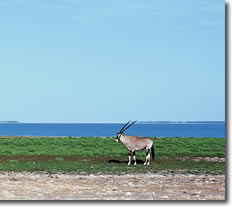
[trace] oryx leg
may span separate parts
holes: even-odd
[[[149,165],[150,163],[150,149],[148,148],[146,148],[146,160],[144,164],[145,165]]]
[[[134,150],[133,155],[134,165],[136,165],[136,159],[135,152]]]
[[[132,164],[131,163],[131,151],[128,151],[128,156],[129,160],[128,165]]]

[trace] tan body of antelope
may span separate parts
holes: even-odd
[[[136,160],[135,151],[145,150],[146,152],[146,160],[144,164],[145,165],[149,165],[150,163],[150,149],[152,152],[152,157],[154,160],[154,151],[153,142],[150,138],[146,137],[128,136],[123,134],[123,132],[136,122],[137,121],[135,121],[129,125],[127,124],[131,121],[129,121],[120,131],[117,135],[115,140],[116,142],[120,142],[121,141],[123,145],[127,148],[128,152],[128,156],[129,160],[128,165],[132,164],[131,163],[131,155],[133,152],[134,165],[136,165]]]

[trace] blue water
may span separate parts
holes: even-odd
[[[115,133],[119,131],[124,124],[99,124],[84,124],[78,123],[80,124],[44,123],[4,123],[0,123],[0,136],[78,136],[92,136],[96,137],[107,136],[115,136]],[[185,124],[177,123],[152,123],[148,124],[144,123],[138,124],[133,125],[132,127],[125,131],[125,134],[130,135],[144,136],[155,137],[225,137],[225,122],[208,122],[206,123],[183,123]]]

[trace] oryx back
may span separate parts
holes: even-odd
[[[146,149],[150,149],[151,148],[153,143],[151,139],[146,137],[142,137],[132,136],[122,135],[121,139],[122,143],[126,146],[129,151],[137,151]]]

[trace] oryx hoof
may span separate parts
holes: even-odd
[[[134,165],[138,164],[136,163],[135,161]]]
[[[148,162],[147,165],[150,165],[150,162]]]
[[[144,165],[148,164],[146,163],[145,161]]]
[[[132,163],[128,162],[128,166],[129,165]]]

